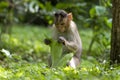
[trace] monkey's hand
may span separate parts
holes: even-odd
[[[47,45],[51,44],[51,40],[49,39],[44,39],[44,43]]]
[[[61,44],[65,45],[66,39],[63,37],[59,37],[58,39],[58,43],[63,43]]]

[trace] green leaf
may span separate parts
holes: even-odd
[[[52,10],[52,6],[51,2],[46,2],[45,5],[45,7],[47,11],[51,11]]]
[[[106,11],[106,8],[102,6],[97,6],[95,7],[96,13],[96,15],[99,16],[104,15]]]
[[[2,9],[3,7],[3,9],[9,6],[8,2],[4,1],[3,1],[1,2],[0,3],[0,8]]]
[[[106,9],[105,7],[101,6],[96,6],[90,9],[90,15],[92,18],[96,16],[100,16],[105,15]]]
[[[112,28],[112,19],[111,18],[109,19],[105,18],[105,22],[108,27],[111,28]]]
[[[52,40],[52,43],[50,44],[51,50],[52,63],[52,66],[56,66],[56,65],[58,62],[62,54],[62,44],[60,44],[56,41]]]
[[[73,54],[74,53],[70,53],[68,54],[67,54],[60,59],[57,65],[58,66],[65,66],[67,63],[67,61],[68,63],[71,58],[72,58]]]
[[[41,9],[44,9],[46,7],[41,3],[39,2],[38,4]]]
[[[90,11],[90,15],[92,19],[96,14],[95,8],[91,8]]]
[[[52,63],[52,67],[60,67],[61,66],[62,67],[66,65],[68,61],[72,58],[73,54],[73,53],[66,54],[62,55],[62,44],[61,44],[54,40],[53,39],[51,44],[50,45],[51,50],[50,54],[51,52]]]

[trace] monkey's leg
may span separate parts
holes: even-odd
[[[75,56],[73,56],[69,63],[69,66],[73,68],[75,68],[80,64],[80,60]]]

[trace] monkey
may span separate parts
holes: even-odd
[[[62,49],[62,53],[63,55],[67,53],[71,53],[70,52],[74,53],[74,55],[71,59],[67,64],[69,66],[73,68],[75,68],[80,64],[80,60],[82,51],[82,43],[77,27],[74,21],[73,20],[72,13],[67,13],[67,12],[63,10],[58,10],[60,11],[55,12],[54,17],[54,23],[52,27],[53,34],[52,37],[55,41],[56,40],[63,45]],[[51,42],[47,40],[46,41],[45,39],[45,43],[48,44]]]

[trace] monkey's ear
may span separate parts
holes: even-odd
[[[72,21],[71,20],[73,19],[72,14],[73,13],[69,13],[67,14],[68,20]]]

